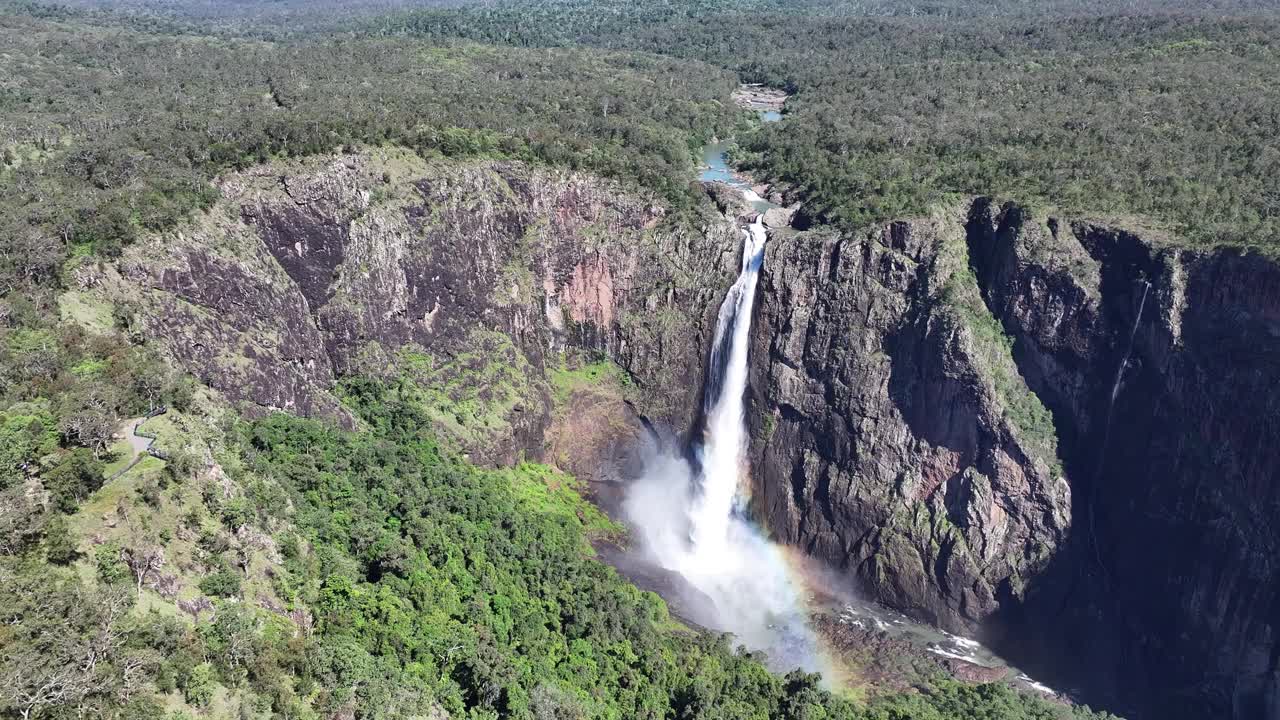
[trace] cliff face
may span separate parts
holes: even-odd
[[[1268,259],[1235,251],[1191,252],[1161,245],[1156,234],[1144,236],[1085,221],[1034,221],[1022,209],[982,200],[931,219],[886,225],[861,234],[804,233],[774,241],[766,261],[753,366],[754,499],[778,536],[854,571],[870,594],[952,629],[984,633],[1013,660],[1059,686],[1144,717],[1280,717],[1280,576],[1275,560],[1280,541],[1280,397],[1280,270]]]
[[[664,210],[652,201],[597,178],[506,163],[427,163],[406,152],[382,150],[253,169],[221,180],[222,202],[192,226],[129,251],[107,291],[136,308],[145,330],[198,378],[252,409],[277,409],[354,424],[334,395],[338,379],[353,374],[408,377],[407,391],[436,420],[436,430],[482,462],[502,463],[540,454],[551,403],[548,373],[563,364],[565,351],[617,358],[640,388],[634,397],[642,412],[679,426],[686,423],[700,379],[702,348],[712,327],[715,297],[730,282],[737,235],[731,223],[708,220],[700,233],[662,223]]]
[[[1164,247],[1157,238],[1084,221],[1034,220],[1024,210],[979,199],[929,217],[850,233],[777,231],[766,250],[752,350],[750,413],[754,505],[775,535],[856,574],[868,594],[952,630],[985,634],[1010,659],[1063,688],[1151,717],[1280,717],[1280,525],[1280,361],[1280,269],[1269,259],[1227,251],[1198,253]],[[745,211],[735,196],[711,193],[725,217],[706,215],[698,228],[667,221],[655,201],[594,177],[504,162],[429,163],[403,152],[378,150],[260,168],[224,178],[221,203],[186,228],[131,248],[99,288],[184,368],[251,411],[278,409],[355,424],[338,400],[342,378],[358,374],[402,378],[399,391],[428,412],[438,433],[484,464],[550,456],[587,476],[605,454],[619,462],[643,415],[682,431],[692,423],[718,304],[737,270],[741,237],[731,218]],[[569,355],[615,359],[631,383],[624,392],[569,392],[568,420],[552,418],[556,371]]]
[[[975,265],[990,307],[1018,341],[1013,350],[1029,383],[1054,411],[1066,447],[1076,498],[1077,542],[1041,581],[1044,591],[1009,624],[1016,632],[1052,613],[1064,633],[1049,640],[1115,684],[1106,689],[1159,717],[1280,717],[1280,531],[1275,519],[1280,511],[1280,363],[1280,266],[1266,258],[1231,250],[1196,252],[1165,247],[1143,236],[1087,222],[1036,223],[1017,207],[980,202],[974,208],[969,230]],[[1056,260],[1047,249],[1067,245],[1082,249],[1097,271],[1088,275]]]
[[[1068,534],[1071,492],[1057,467],[1053,447],[1010,418],[1029,396],[992,326],[973,322],[982,304],[968,267],[962,220],[942,215],[933,219],[892,224],[856,235],[805,233],[773,242],[766,257],[752,377],[755,497],[775,534],[857,574],[865,588],[881,599],[953,630],[971,632],[1006,599],[1022,598],[1025,580],[1040,571]]]

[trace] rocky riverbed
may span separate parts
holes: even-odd
[[[728,163],[727,155],[733,144],[732,140],[714,139],[704,147],[700,169],[699,180],[705,183],[725,185],[743,195],[751,211],[763,214],[766,226],[773,229],[788,227],[799,207],[796,203],[784,208],[786,200],[781,189],[757,181],[747,173],[733,168]],[[743,84],[733,95],[734,102],[744,109],[757,112],[762,122],[777,122],[781,120],[780,112],[788,96],[782,91],[758,85]]]
[[[788,98],[787,93],[779,89],[767,87],[760,84],[743,84],[732,95],[732,100],[741,107],[762,112],[781,112]]]

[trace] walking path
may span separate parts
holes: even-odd
[[[116,479],[135,467],[146,455],[153,454],[151,448],[156,439],[155,435],[142,433],[140,429],[142,424],[152,418],[165,413],[167,409],[161,408],[147,415],[125,421],[122,425],[122,431],[125,435],[131,449],[132,457],[128,464],[108,477],[108,482]]]

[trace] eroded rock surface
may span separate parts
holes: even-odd
[[[982,347],[997,340],[983,335],[967,317],[982,304],[967,268],[962,220],[940,218],[886,225],[861,234],[805,233],[772,244],[766,257],[752,375],[756,497],[776,535],[855,573],[882,600],[949,629],[970,633],[1005,600],[1021,598],[1026,579],[1041,570],[1066,537],[1070,522],[1070,490],[1052,453],[1023,438],[1021,429],[1007,418],[1005,399],[993,381],[993,364],[1012,361]],[[1021,386],[1003,392],[1028,392]]]
[[[653,199],[593,177],[500,162],[428,163],[405,151],[379,150],[254,169],[221,180],[222,202],[192,226],[130,250],[110,291],[141,306],[146,332],[164,344],[177,361],[211,386],[251,406],[354,422],[334,396],[336,382],[347,375],[404,376],[415,381],[416,400],[435,418],[437,429],[483,463],[503,463],[541,454],[550,406],[547,371],[563,363],[566,351],[614,358],[636,379],[639,411],[677,426],[686,425],[701,378],[701,359],[717,296],[731,282],[739,235],[731,223],[709,216],[697,230],[664,222],[664,209]]]
[[[1018,665],[1087,699],[1142,717],[1280,717],[1280,527],[1280,316],[1280,267],[1271,259],[1235,250],[1180,250],[1154,233],[1126,231],[1097,221],[1033,218],[1022,208],[981,199],[928,219],[888,224],[858,234],[815,231],[779,237],[767,251],[753,359],[752,402],[754,500],[778,536],[857,574],[864,588],[889,604],[956,631],[983,634]]]
[[[1009,627],[1010,634],[1044,641],[1033,660],[1098,686],[1148,717],[1280,717],[1280,492],[1280,268],[1273,259],[1237,250],[1191,251],[1162,243],[1155,233],[1130,232],[1095,222],[1034,219],[1018,206],[980,201],[972,209],[969,233],[975,267],[991,309],[1018,341],[1013,350],[1028,381],[1055,414],[1076,496],[1076,541],[1039,580],[1040,590]]]

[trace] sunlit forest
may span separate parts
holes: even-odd
[[[369,432],[358,434],[287,416],[209,420],[237,493],[225,495],[195,485],[193,458],[171,458],[147,485],[118,502],[147,509],[125,539],[83,554],[76,518],[112,472],[111,438],[121,421],[165,407],[197,412],[200,390],[140,336],[126,307],[95,332],[65,321],[59,297],[138,240],[176,228],[217,201],[216,177],[271,161],[370,146],[403,146],[426,158],[511,160],[602,175],[661,198],[674,224],[707,199],[694,180],[699,148],[713,137],[736,137],[732,161],[803,205],[803,222],[851,227],[922,213],[952,197],[988,194],[1088,216],[1128,218],[1160,229],[1171,243],[1280,249],[1280,22],[1270,1],[1224,0],[1188,7],[1181,1],[622,0],[224,3],[73,0],[0,5],[0,718],[195,718],[213,713],[236,693],[252,718],[676,718],[1043,719],[1103,716],[1027,697],[1001,685],[970,686],[943,679],[874,698],[848,697],[802,671],[779,677],[727,639],[680,625],[656,595],[641,592],[592,557],[587,539],[612,528],[580,498],[547,491],[546,467],[483,471],[455,457],[383,383],[349,378],[341,392]],[[189,548],[204,605],[175,612],[149,584],[159,572],[155,555],[176,538]],[[270,611],[238,602],[258,532],[282,559],[270,592],[286,604]],[[783,122],[763,126],[728,100],[743,81],[787,91]],[[38,503],[29,489],[37,476],[49,499]]]

